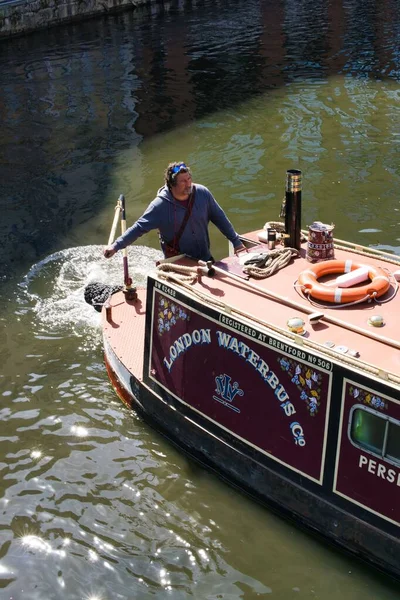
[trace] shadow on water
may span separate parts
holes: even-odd
[[[0,280],[26,271],[29,265],[62,248],[97,242],[105,237],[104,226],[95,219],[110,198],[120,153],[127,152],[144,180],[149,166],[142,163],[141,142],[223,110],[227,110],[254,97],[278,90],[296,81],[324,85],[331,75],[381,80],[398,76],[399,70],[396,40],[396,4],[393,0],[364,2],[361,29],[359,7],[357,0],[327,2],[320,0],[309,5],[276,1],[207,0],[203,2],[172,3],[146,6],[134,11],[55,28],[1,43],[0,70],[2,133],[0,147],[0,171],[1,249]],[[177,140],[166,162],[186,153]]]
[[[337,194],[335,219],[343,211],[343,224],[375,244],[377,229],[385,233],[385,248],[394,250],[397,224],[390,213],[398,206],[396,149],[399,61],[397,38],[399,18],[396,0],[342,0],[303,2],[288,0],[194,0],[155,6],[58,28],[0,44],[0,251],[1,309],[0,318],[2,491],[3,542],[0,587],[7,588],[7,597],[52,598],[167,598],[217,598],[250,600],[273,596],[277,600],[321,598],[325,600],[397,598],[397,588],[337,553],[332,553],[239,494],[229,492],[212,475],[181,459],[181,455],[124,407],[108,383],[101,354],[99,314],[83,302],[83,288],[91,280],[120,283],[121,256],[103,261],[100,243],[107,239],[115,196],[121,192],[136,199],[129,221],[146,206],[169,159],[193,157],[199,180],[214,187],[242,231],[260,221],[261,205],[280,206],[282,187],[273,174],[295,164],[314,172],[305,218],[323,218],[322,203],[331,211],[327,165],[332,162],[336,178],[354,180]],[[142,284],[157,255],[155,249],[136,245],[128,249],[135,282]],[[377,188],[365,192],[376,178],[383,190],[378,208],[374,199]],[[143,242],[157,245],[156,235]]]

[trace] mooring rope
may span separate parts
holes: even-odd
[[[263,279],[272,275],[272,274],[288,265],[292,258],[299,255],[298,250],[291,248],[275,249],[267,253],[263,253],[250,260],[250,264],[244,264],[243,269],[244,273],[255,279]],[[195,283],[203,272],[204,268],[184,266],[171,263],[162,263],[156,266],[159,277],[166,280],[171,279],[178,281],[183,281],[191,284]]]
[[[157,265],[157,274],[159,278],[168,281],[172,281],[188,290],[201,301],[212,305],[221,309],[225,309],[226,305],[225,303],[211,296],[207,293],[201,291],[193,287],[192,284],[199,280],[199,279],[204,272],[204,268],[194,267],[189,267],[168,263]]]
[[[293,248],[284,248],[282,249],[277,249],[261,255],[259,259],[255,258],[253,263],[247,264],[245,263],[243,267],[243,272],[256,279],[263,279],[272,275],[272,274],[288,265],[292,258],[299,255],[299,252]]]
[[[298,345],[315,350],[338,361],[352,366],[370,375],[374,375],[395,383],[400,383],[400,379],[399,375],[381,369],[363,361],[327,348],[316,342],[285,330],[278,326],[273,325],[272,323],[259,318],[252,314],[225,303],[193,287],[181,279],[179,271],[190,273],[196,280],[203,271],[195,267],[183,267],[179,265],[174,265],[170,263],[165,263],[157,267],[158,273],[160,278],[174,282],[179,286],[186,288],[191,294],[208,303],[222,310],[227,314],[235,315],[246,318],[251,322],[261,325],[271,331],[279,334],[289,339]]]
[[[191,267],[169,263],[164,263],[157,265],[158,276],[162,279],[172,279],[179,282],[183,282],[194,283],[197,281],[199,272],[197,267]]]

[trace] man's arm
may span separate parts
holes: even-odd
[[[158,227],[157,218],[157,206],[154,200],[148,207],[141,217],[129,228],[112,244],[108,246],[104,249],[103,253],[106,258],[110,258],[119,250],[125,248],[146,233]]]
[[[210,221],[218,227],[221,232],[233,245],[236,253],[246,249],[242,243],[232,224],[221,207],[209,191],[209,213]]]

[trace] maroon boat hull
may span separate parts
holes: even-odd
[[[121,303],[116,296],[113,320],[106,325],[104,339],[106,364],[111,381],[124,402],[139,412],[149,423],[192,457],[231,483],[295,522],[394,577],[400,579],[399,503],[400,469],[393,461],[380,458],[356,441],[349,425],[357,411],[362,415],[382,417],[385,422],[400,423],[400,404],[398,387],[304,345],[212,307],[150,277],[148,281],[146,307],[144,312],[144,296],[139,304]],[[122,333],[117,316],[122,306],[129,311],[130,332],[119,345],[115,340]],[[128,346],[139,364],[127,364]]]
[[[400,581],[399,555],[400,543],[397,538],[355,515],[338,506],[337,500],[333,501],[310,490],[261,463],[256,452],[252,453],[228,434],[210,430],[209,424],[191,411],[176,410],[173,401],[169,402],[165,397],[161,399],[134,377],[131,377],[132,393],[128,392],[106,358],[107,369],[111,381],[119,397],[155,429],[195,460],[227,482],[243,491],[275,512],[335,546],[347,552]]]

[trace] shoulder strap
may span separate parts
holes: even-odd
[[[185,215],[183,219],[180,227],[173,239],[173,247],[178,250],[179,247],[179,242],[183,232],[191,215],[194,203],[196,190],[195,185],[193,185],[192,191],[187,208]]]

